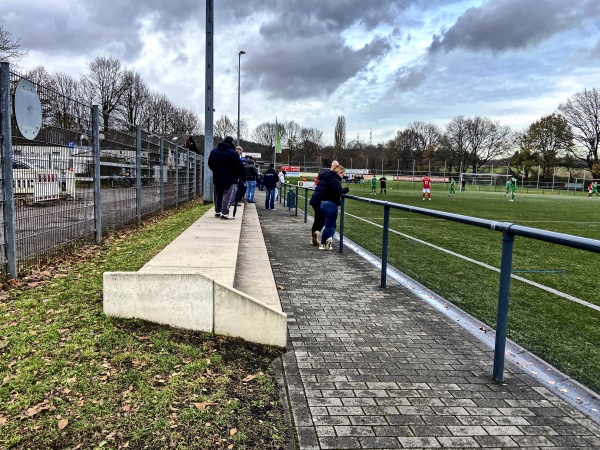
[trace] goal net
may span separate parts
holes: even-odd
[[[489,189],[491,190],[495,190],[499,188],[504,188],[506,182],[512,178],[513,175],[489,173],[468,173],[462,172],[460,175],[460,181],[461,187],[464,183],[465,188],[471,187],[475,187],[479,190]]]

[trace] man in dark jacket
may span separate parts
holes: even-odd
[[[213,180],[215,188],[214,196],[215,208],[215,216],[219,216],[223,219],[227,219],[234,218],[229,216],[229,207],[233,190],[233,186],[244,173],[244,166],[237,153],[233,144],[233,138],[228,136],[214,149],[210,153],[208,161],[208,166],[213,173]]]
[[[310,204],[314,212],[314,219],[311,231],[311,242],[313,246],[318,246],[321,240],[321,232],[325,223],[325,219],[320,210],[320,206],[326,186],[326,184],[321,182],[333,168],[339,165],[339,161],[334,160],[331,165],[331,169],[327,168],[320,172],[317,176],[319,182],[315,185],[315,189],[310,200]]]
[[[248,155],[245,168],[246,190],[246,201],[250,203],[255,203],[255,196],[256,182],[258,174],[257,168],[255,163],[252,157]]]
[[[276,186],[279,179],[278,174],[275,172],[273,163],[271,163],[268,170],[263,174],[264,182],[265,187],[266,191],[265,208],[268,210],[274,210]]]

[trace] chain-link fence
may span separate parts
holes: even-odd
[[[11,278],[74,251],[86,243],[101,241],[102,233],[112,228],[139,224],[143,217],[160,213],[166,208],[175,207],[201,196],[203,188],[203,157],[182,146],[146,132],[139,127],[110,116],[108,129],[100,129],[98,109],[61,94],[43,85],[32,83],[9,71],[7,63],[1,63],[0,132],[2,170],[0,181],[2,192],[0,199],[0,256],[2,263],[1,275]],[[16,92],[24,86],[37,96],[41,110],[41,123],[27,123],[27,102],[14,101]]]

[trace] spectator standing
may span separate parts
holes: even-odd
[[[238,179],[233,189],[233,191],[229,205],[231,207],[235,203],[237,204],[239,201],[239,196],[240,180]],[[235,149],[237,153],[243,164],[245,163],[245,159],[242,158],[243,149],[241,146],[237,146]],[[238,206],[240,205],[235,205]]]
[[[323,186],[324,188],[322,200],[320,206],[320,210],[324,217],[325,223],[319,247],[320,250],[332,250],[332,241],[335,234],[337,223],[338,208],[341,203],[341,195],[349,192],[349,187],[342,187],[341,181],[345,173],[344,167],[338,165],[325,174],[324,178],[320,180],[319,186]]]
[[[245,198],[247,202],[251,203],[255,203],[255,192],[257,181],[258,173],[257,168],[255,162],[251,156],[248,156],[245,168],[246,190],[246,194]]]
[[[386,190],[387,180],[386,178],[383,174],[382,176],[379,181],[380,181],[380,194],[384,194],[387,195],[387,188]]]
[[[229,207],[236,183],[239,178],[243,176],[244,166],[239,156],[236,152],[233,143],[233,138],[228,136],[216,148],[211,151],[208,161],[208,166],[213,173],[215,212],[215,216],[225,220],[230,219],[229,214]]]
[[[422,181],[422,199],[425,200],[425,196],[427,195],[430,202],[431,200],[431,178],[428,176],[424,176],[421,181]]]
[[[259,190],[262,191],[264,190],[264,181],[263,174],[261,173],[259,173],[257,179],[257,185]]]
[[[325,219],[320,210],[320,206],[322,199],[325,185],[319,183],[325,176],[329,172],[339,165],[339,161],[334,160],[331,165],[331,169],[327,168],[318,174],[315,180],[315,188],[310,200],[310,204],[314,212],[314,219],[311,231],[311,244],[317,247],[320,243],[321,233],[325,223]]]
[[[274,169],[274,165],[275,164],[271,163],[268,170],[263,174],[265,189],[266,189],[265,208],[268,210],[275,210],[275,205],[274,207],[276,192],[276,188],[278,181],[278,176]]]
[[[455,181],[451,176],[450,181],[450,191],[449,196],[455,195]]]
[[[285,183],[285,178],[286,172],[282,170],[283,171],[280,171],[278,175],[278,179],[276,188],[275,197],[276,199],[279,195],[279,191],[284,183]]]

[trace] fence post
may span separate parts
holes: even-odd
[[[141,126],[136,125],[135,129],[136,135],[135,140],[136,138],[136,220],[138,227],[142,222],[142,204],[141,181],[141,149],[142,145],[141,140]]]
[[[164,138],[160,136],[159,141],[160,150],[159,148],[160,153],[159,158],[159,170],[160,168],[159,177],[159,187],[160,205],[160,209],[161,213],[164,212],[164,166],[165,168],[164,161]]]
[[[0,62],[0,139],[2,155],[2,169],[4,184],[4,194],[3,211],[5,223],[4,238],[6,247],[7,271],[7,278],[14,279],[17,277],[17,262],[15,213],[14,198],[14,188],[12,166],[12,140],[11,117],[10,82],[10,66],[8,62]]]
[[[381,287],[386,289],[387,285],[387,270],[388,248],[389,224],[390,206],[386,204],[384,207],[384,222],[383,226],[382,249],[382,255],[381,262],[382,260],[381,275]]]
[[[175,150],[174,158],[175,178],[175,207],[178,208],[179,206],[179,145],[176,145]]]
[[[343,253],[343,241],[344,233],[345,203],[345,198],[343,194],[341,197],[340,218],[340,229],[339,234],[340,238],[339,243],[339,254]]]
[[[95,240],[96,244],[101,244],[102,240],[102,213],[101,190],[101,170],[100,172],[101,157],[99,137],[99,105],[93,105],[91,109],[92,121],[92,149],[94,157],[94,212],[95,234]]]
[[[189,202],[190,198],[190,152],[189,148],[187,149],[186,158],[186,202]]]
[[[509,303],[510,284],[511,276],[514,241],[514,235],[509,233],[510,225],[503,230],[502,240],[503,239],[501,264],[500,271],[500,284],[499,288],[497,317],[494,356],[493,373],[492,378],[494,382],[503,382],[503,376],[507,330]]]
[[[198,196],[198,184],[197,173],[198,161],[198,157],[197,153],[194,153],[194,158],[193,185],[193,199],[196,199]]]
[[[295,216],[299,215],[298,214],[298,195],[299,188],[296,184],[295,191],[295,196],[296,200],[295,205]]]

